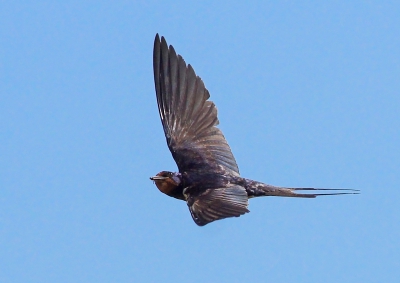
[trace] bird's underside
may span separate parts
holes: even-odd
[[[207,189],[198,187],[189,189],[183,189],[183,194],[190,192],[185,198],[193,219],[198,226],[203,226],[213,221],[230,217],[238,217],[243,214],[250,212],[248,209],[248,199],[256,197],[267,196],[293,197],[302,198],[314,198],[318,196],[329,195],[339,195],[357,193],[353,190],[333,189],[303,188],[287,188],[274,186],[252,180],[234,176],[227,177],[226,174],[224,180],[220,183],[219,188],[211,188]],[[305,191],[310,191],[313,193],[302,193]]]
[[[192,67],[186,64],[183,58],[177,54],[172,46],[168,46],[164,38],[160,39],[157,33],[154,44],[153,61],[154,77],[158,108],[167,144],[179,169],[177,173],[163,171],[151,178],[160,191],[172,197],[186,201],[193,219],[200,227],[216,220],[231,217],[237,217],[248,212],[248,199],[253,197],[270,196],[313,198],[323,195],[336,195],[357,193],[356,190],[352,190],[305,188],[288,188],[269,185],[240,177],[238,166],[227,142],[221,131],[216,126],[218,125],[217,110],[214,103],[208,100],[210,96],[201,78],[196,75]]]

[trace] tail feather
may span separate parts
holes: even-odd
[[[287,188],[290,190],[296,195],[293,196],[302,197],[307,197],[314,198],[318,196],[335,195],[341,195],[356,194],[360,194],[359,190],[353,189],[335,189],[315,188]],[[317,193],[304,194],[300,193],[296,193],[296,191],[317,191]],[[319,193],[319,191],[329,191],[326,193]],[[330,191],[340,191],[338,192],[328,192]]]
[[[307,198],[314,198],[318,196],[341,195],[355,194],[359,194],[359,190],[351,189],[337,189],[315,188],[294,188],[278,187],[246,179],[246,190],[249,197],[268,196],[292,197]],[[315,193],[299,193],[296,191],[315,191]]]

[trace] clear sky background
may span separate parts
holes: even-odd
[[[400,268],[400,3],[396,1],[145,1],[2,1],[0,5],[0,282],[353,282],[399,282]],[[250,213],[238,218],[217,221],[204,227],[195,226],[185,203],[162,195],[148,178],[163,170],[176,171],[176,166],[166,145],[156,105],[152,68],[152,52],[154,36],[158,32],[166,38],[203,79],[218,109],[220,125],[236,157],[242,176],[276,185],[361,189],[361,195],[322,197],[315,199],[263,198],[250,200]]]

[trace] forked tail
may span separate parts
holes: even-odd
[[[336,189],[314,188],[294,188],[278,187],[258,182],[252,180],[246,179],[246,184],[245,188],[249,197],[270,196],[291,197],[310,198],[314,198],[318,196],[338,195],[355,194],[359,194],[359,190],[349,189]],[[298,191],[310,191],[310,193],[298,193]]]

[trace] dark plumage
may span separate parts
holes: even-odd
[[[248,199],[252,197],[265,196],[276,196],[314,198],[320,195],[334,195],[347,194],[356,192],[317,193],[307,194],[295,192],[304,190],[317,191],[323,191],[329,189],[303,188],[286,188],[273,186],[240,177],[238,167],[229,146],[222,133],[216,126],[218,125],[217,110],[213,102],[208,100],[210,96],[201,78],[196,75],[191,65],[187,65],[182,57],[176,53],[172,46],[168,47],[164,37],[160,39],[157,33],[154,44],[153,63],[156,94],[159,112],[166,138],[167,144],[178,167],[179,173],[163,171],[150,179],[154,181],[160,191],[172,197],[186,201],[193,219],[197,225],[203,226],[213,221],[229,217],[240,216],[248,211]]]

